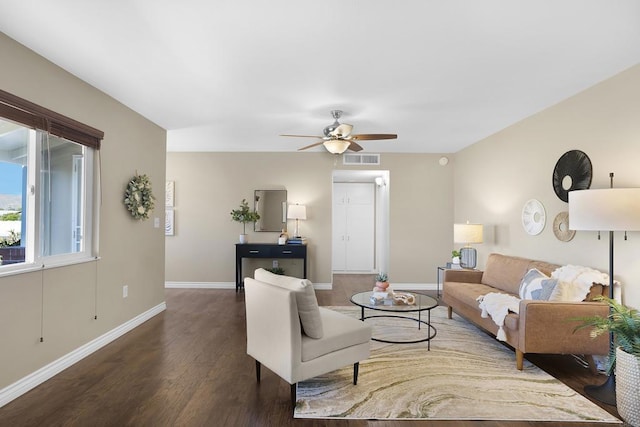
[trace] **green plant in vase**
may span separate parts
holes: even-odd
[[[575,330],[592,327],[590,334],[594,338],[606,333],[613,333],[614,351],[610,351],[608,373],[610,377],[615,374],[615,390],[616,402],[620,416],[628,423],[635,426],[640,425],[640,380],[640,311],[627,307],[610,298],[599,296],[593,300],[605,302],[609,307],[609,314],[605,317],[600,316],[584,317],[575,319],[584,322]]]
[[[238,209],[231,210],[231,219],[236,222],[242,223],[243,227],[243,232],[240,236],[240,243],[247,243],[246,226],[247,223],[254,223],[260,219],[260,215],[256,211],[249,208],[247,200],[243,199]]]

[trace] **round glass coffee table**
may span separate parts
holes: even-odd
[[[354,294],[349,301],[361,308],[361,320],[376,318],[392,318],[407,319],[417,322],[418,329],[422,329],[422,325],[426,325],[426,337],[414,340],[407,340],[403,341],[382,339],[372,337],[372,340],[380,342],[398,344],[406,344],[426,342],[430,351],[430,340],[435,337],[437,332],[435,328],[431,323],[431,310],[438,305],[437,301],[433,298],[429,296],[413,292],[410,293],[415,297],[415,301],[412,305],[400,304],[381,303],[375,304],[371,299],[373,292],[367,291]],[[365,309],[390,313],[394,314],[382,314],[365,316]],[[423,321],[422,316],[423,311],[427,313],[427,319]],[[417,317],[408,316],[407,313],[417,313]]]

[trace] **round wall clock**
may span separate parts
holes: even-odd
[[[536,235],[541,233],[544,228],[546,221],[546,215],[544,207],[542,203],[535,199],[530,199],[525,204],[522,210],[522,226],[529,235]]]
[[[586,189],[590,187],[592,179],[592,165],[588,156],[583,152],[579,150],[572,150],[563,154],[557,162],[554,169],[552,179],[553,187],[556,194],[563,202],[568,202],[568,195],[569,191]]]

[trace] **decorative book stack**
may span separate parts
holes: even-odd
[[[292,237],[288,239],[287,243],[290,244],[301,244],[305,245],[307,244],[307,240],[306,237]]]

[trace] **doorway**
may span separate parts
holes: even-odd
[[[389,171],[379,170],[358,171],[350,170],[334,170],[332,178],[333,203],[332,208],[332,270],[334,274],[368,274],[388,271],[389,223],[389,187],[390,177]]]

